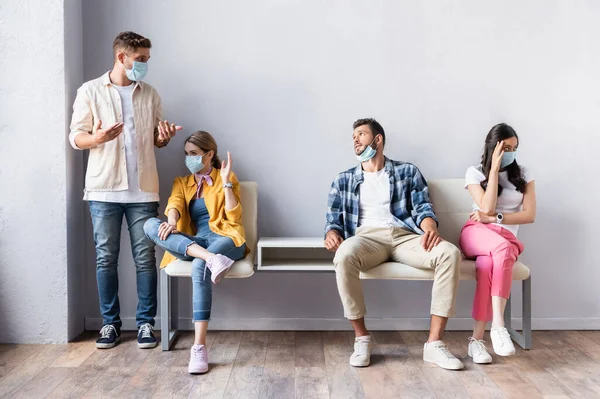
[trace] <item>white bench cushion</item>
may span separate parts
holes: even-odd
[[[360,279],[387,279],[410,280],[433,280],[433,271],[429,270],[413,268],[404,264],[392,262],[387,262],[372,269],[366,272],[361,272]],[[249,254],[245,259],[235,262],[225,278],[244,278],[251,277],[254,273],[253,254]],[[177,260],[168,265],[164,270],[169,275],[173,277],[191,277],[192,263],[187,261]],[[463,260],[461,267],[461,280],[475,280],[476,276],[475,267],[475,262],[470,260]],[[513,280],[524,280],[528,278],[530,274],[530,270],[520,262],[514,264],[513,275]]]
[[[413,268],[404,264],[392,262],[387,262],[376,267],[366,272],[360,272],[360,279],[387,279],[410,280],[433,280],[434,274],[431,270]],[[476,280],[476,275],[475,262],[470,260],[463,260],[461,266],[461,271],[460,280]],[[528,278],[530,274],[529,268],[520,262],[516,262],[513,269],[513,280],[524,280]]]
[[[245,258],[234,263],[225,278],[246,278],[251,277],[254,273],[254,254],[250,253]],[[169,276],[176,277],[190,277],[192,269],[192,262],[180,260],[176,260],[165,267],[164,270]]]

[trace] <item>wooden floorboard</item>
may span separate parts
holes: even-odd
[[[321,399],[332,398],[417,398],[600,398],[600,331],[534,331],[532,350],[524,350],[517,346],[516,355],[509,357],[500,357],[494,354],[487,333],[485,338],[494,363],[487,365],[474,364],[467,354],[470,332],[446,332],[444,340],[450,351],[466,365],[463,371],[448,371],[422,361],[423,344],[427,339],[427,331],[380,331],[371,333],[372,350],[371,365],[365,368],[354,368],[347,363],[353,350],[354,336],[349,331],[326,331],[270,332],[264,331],[209,332],[207,339],[209,372],[203,375],[189,375],[187,371],[191,346],[194,340],[193,332],[182,332],[171,351],[162,351],[160,347],[143,350],[137,347],[135,333],[123,333],[123,342],[114,349],[100,350],[95,348],[95,334],[87,334],[77,341],[66,345],[0,345],[0,398],[206,398],[210,399],[233,398]]]

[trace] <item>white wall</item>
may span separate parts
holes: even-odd
[[[44,343],[66,342],[68,332],[67,293],[67,259],[66,208],[65,99],[64,20],[63,2],[58,0],[25,2],[14,0],[5,0],[0,7],[0,144],[0,290],[0,342]]]
[[[598,193],[593,186],[600,165],[593,140],[600,128],[597,112],[600,101],[600,24],[600,3],[593,1],[396,1],[251,1],[179,1],[176,6],[164,1],[108,1],[84,2],[84,79],[95,78],[111,67],[111,43],[118,31],[135,30],[151,38],[154,46],[147,80],[162,94],[166,118],[183,125],[186,130],[159,152],[162,206],[166,201],[173,177],[186,173],[182,155],[183,139],[198,128],[214,132],[222,152],[231,150],[240,179],[258,181],[261,236],[322,235],[328,186],[336,173],[355,164],[351,143],[351,123],[359,117],[376,116],[388,132],[387,156],[416,163],[428,178],[461,177],[468,166],[478,162],[485,135],[492,125],[503,120],[513,125],[521,137],[520,160],[537,175],[538,217],[535,225],[522,228],[520,236],[527,247],[522,258],[533,270],[534,328],[600,328],[600,272],[591,247],[598,244]],[[260,274],[246,281],[226,281],[214,290],[213,327],[298,327],[344,325],[333,274]],[[427,327],[430,283],[376,281],[364,283],[370,318],[383,318],[371,325],[405,327]],[[130,327],[136,307],[134,269],[125,233],[120,266],[122,310]],[[98,313],[95,292],[93,241],[88,229],[86,327],[98,327]],[[462,283],[455,326],[468,328],[474,283]],[[190,282],[182,280],[179,298],[181,318],[190,318]]]

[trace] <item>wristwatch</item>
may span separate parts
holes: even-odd
[[[496,219],[496,223],[498,224],[502,224],[504,218],[503,214],[499,212],[498,214],[497,212]]]
[[[223,184],[223,188],[233,188],[233,184],[230,182],[228,183]]]

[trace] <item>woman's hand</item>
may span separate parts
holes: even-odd
[[[470,215],[470,219],[473,221],[482,223],[487,224],[496,222],[496,216],[492,216],[488,215],[478,210],[473,212]]]
[[[159,227],[158,234],[159,238],[163,241],[167,239],[170,234],[173,234],[178,233],[176,226],[167,222],[163,222]]]
[[[499,141],[496,145],[496,146],[492,155],[491,170],[495,172],[499,172],[501,164],[501,161],[504,154],[504,150],[503,149],[504,143],[503,141]]]
[[[223,183],[225,184],[230,183],[230,178],[232,166],[231,152],[227,152],[227,161],[222,161],[220,172],[221,178]]]

